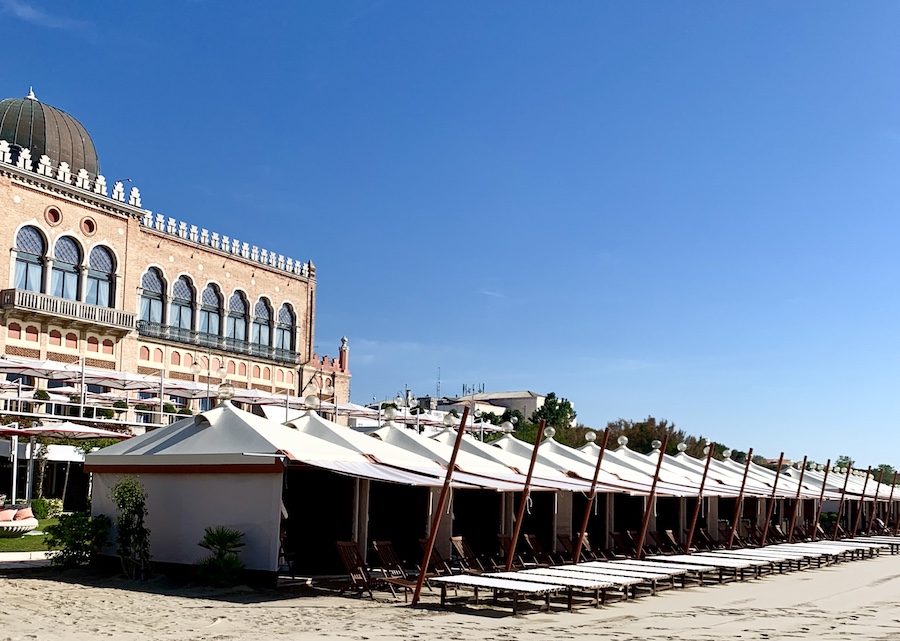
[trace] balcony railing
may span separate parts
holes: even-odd
[[[77,301],[54,297],[41,293],[15,289],[0,290],[0,305],[5,309],[11,309],[23,310],[40,314],[107,326],[124,330],[133,330],[135,326],[135,314],[112,308],[92,305]]]
[[[141,320],[136,323],[140,335],[230,352],[289,363],[295,363],[299,360],[297,352],[253,343],[246,341],[175,327],[149,321]]]

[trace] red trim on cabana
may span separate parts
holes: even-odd
[[[271,463],[261,464],[227,464],[185,465],[181,466],[173,465],[85,465],[84,471],[94,473],[136,473],[155,474],[159,473],[182,474],[265,474],[281,473],[284,471],[284,466],[279,459]]]

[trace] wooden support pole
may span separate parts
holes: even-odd
[[[866,531],[866,536],[870,535],[877,508],[878,500],[878,494],[883,480],[885,469],[883,466],[881,470],[873,501],[873,505],[870,513]]]
[[[636,546],[636,557],[639,561],[643,555],[643,544],[645,540],[648,528],[651,511],[655,507],[656,489],[668,440],[668,432],[664,436],[661,444],[659,457],[651,488],[651,492],[648,498],[647,507],[644,514],[640,534]]]
[[[894,490],[896,486],[897,478],[897,474],[896,470],[893,475],[892,485],[887,505],[887,509],[885,519],[885,527],[886,529],[890,527],[891,520],[891,516],[893,511],[893,498]]]
[[[800,499],[801,491],[807,461],[807,457],[805,455],[802,463],[800,476],[798,482],[798,487],[792,510],[792,512],[789,524],[788,543],[792,542],[794,528]]]
[[[871,464],[867,470],[862,492],[859,501],[858,508],[852,531],[850,534],[851,538],[856,536],[860,525],[864,500],[870,473],[871,473]]]
[[[537,458],[538,452],[546,425],[546,421],[542,419],[539,425],[534,444],[533,450],[525,483],[522,494],[521,501],[517,513],[517,517],[513,529],[512,539],[510,545],[507,555],[505,570],[511,571],[518,539],[520,535],[527,501],[529,496],[532,477]]]
[[[775,480],[773,485],[772,494],[767,509],[766,518],[763,527],[760,544],[761,548],[766,546],[766,540],[769,527],[776,500],[777,484],[779,479],[784,456],[784,452],[781,452],[778,463]]]
[[[608,442],[609,436],[609,426],[604,430],[604,433],[592,481],[590,493],[584,513],[581,526],[573,553],[573,563],[577,565],[580,561],[580,556],[584,541],[592,507],[594,503],[596,495],[596,485],[599,475],[601,469],[601,465]]]
[[[849,465],[845,470],[845,481],[842,489],[838,507],[832,539],[833,541],[837,540],[837,536],[843,507],[845,501],[847,484],[853,468]]]
[[[825,464],[825,473],[823,477],[820,495],[817,506],[816,505],[815,517],[810,527],[809,531],[810,537],[814,540],[816,539],[817,529],[820,518],[826,485],[827,480],[830,469],[830,457]]]
[[[689,554],[691,545],[703,498],[703,493],[711,460],[714,452],[714,443],[709,443],[707,455],[696,502],[684,547],[685,554]]]
[[[727,549],[732,549],[734,536],[742,515],[742,504],[745,487],[753,452],[752,446],[748,451],[746,457],[745,468],[738,496],[736,500],[735,509],[732,526],[730,530],[727,542]]]
[[[416,606],[419,600],[424,581],[429,565],[443,512],[450,490],[452,477],[458,453],[463,439],[465,427],[469,412],[468,405],[463,412],[453,450],[447,468],[445,479],[432,522],[431,528],[415,590],[412,599],[411,606]]]

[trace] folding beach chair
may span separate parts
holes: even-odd
[[[338,551],[349,577],[348,583],[343,586],[339,592],[343,593],[349,589],[368,592],[370,598],[374,599],[373,590],[383,585],[389,589],[394,597],[396,597],[395,587],[403,588],[406,600],[408,591],[415,588],[416,582],[403,578],[386,576],[382,577],[372,577],[361,555],[358,544],[354,541],[340,541],[336,543]]]
[[[509,558],[512,547],[512,537],[505,534],[498,534],[497,536],[503,556],[504,563],[502,564],[505,568],[505,561]],[[523,569],[527,567],[534,567],[535,563],[526,564],[523,556],[517,553],[513,559],[512,566],[519,569]]]
[[[403,587],[405,600],[409,590],[414,590],[417,584],[419,576],[419,570],[413,571],[406,569],[396,553],[391,542],[384,540],[380,541],[373,541],[373,546],[379,559],[384,579],[391,579],[387,583],[395,597],[394,587]],[[426,573],[425,583],[430,590],[429,578],[435,575]]]
[[[673,546],[661,532],[655,531],[647,532],[654,540],[661,553],[668,554],[680,553],[683,551],[673,547]]]
[[[575,544],[569,534],[558,534],[557,538],[563,550],[571,562],[575,562],[573,558]],[[586,536],[582,545],[579,562],[583,562],[595,560],[598,558],[591,549]]]
[[[562,559],[555,557],[544,549],[536,535],[529,534],[525,534],[524,539],[537,565],[547,567],[562,564]]]
[[[496,569],[496,564],[491,558],[484,558],[484,563],[481,558],[476,555],[466,540],[463,536],[452,536],[450,540],[457,554],[456,560],[465,572],[471,574],[479,574],[491,569]]]
[[[429,559],[428,572],[436,576],[451,575],[455,573],[448,562],[435,546],[432,550],[431,555]],[[419,543],[421,548],[424,553],[428,543],[428,539],[419,539]],[[464,571],[461,567],[460,572]]]
[[[611,534],[616,547],[616,551],[628,556],[636,556],[635,551],[635,544],[627,533],[613,532]]]

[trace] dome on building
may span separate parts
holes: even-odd
[[[12,98],[0,100],[0,138],[18,147],[30,149],[33,162],[37,162],[42,155],[47,155],[56,166],[63,162],[67,162],[73,174],[84,167],[92,177],[99,175],[99,161],[92,139],[86,130],[77,120],[67,113],[38,101],[30,90],[28,97],[22,99]]]

